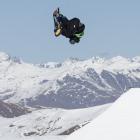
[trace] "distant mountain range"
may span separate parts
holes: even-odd
[[[81,60],[72,58],[67,60],[62,63],[51,62],[44,64],[33,65],[33,64],[26,63],[19,59],[14,57],[12,57],[2,52],[0,54],[0,100],[5,102],[16,103],[25,106],[37,107],[38,106],[52,107],[69,109],[89,107],[110,103],[114,101],[123,93],[129,89],[133,87],[140,87],[140,57],[135,57],[131,59],[119,56],[109,59],[107,59],[96,57],[86,60]]]

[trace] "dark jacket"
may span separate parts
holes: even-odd
[[[60,16],[58,19],[58,21],[61,25],[62,32],[61,33],[62,35],[68,38],[73,38],[75,34],[77,34],[83,32],[85,28],[85,25],[80,23],[80,20],[78,18],[74,18],[70,20],[69,20],[65,17],[64,16]]]

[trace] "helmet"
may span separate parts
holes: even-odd
[[[76,43],[75,40],[71,39],[68,41],[72,44],[75,44]]]
[[[79,43],[80,39],[77,37],[73,37],[75,38],[70,38],[69,42],[72,44]]]

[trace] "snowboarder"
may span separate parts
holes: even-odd
[[[72,44],[79,43],[79,42],[81,38],[84,34],[85,25],[83,23],[82,24],[78,18],[74,18],[70,20],[66,19],[68,18],[66,17],[61,14],[60,15],[59,9],[59,8],[55,10],[53,14],[54,22],[55,29],[54,30],[55,36],[58,37],[60,35],[62,35],[66,37],[67,38],[69,38],[69,42]]]

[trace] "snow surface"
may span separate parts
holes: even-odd
[[[89,124],[77,131],[70,135],[66,140],[140,140],[140,108],[139,110],[140,104],[140,90],[139,88],[137,89],[132,89],[127,92],[120,97],[110,108],[94,120]]]
[[[15,140],[16,136],[18,140],[23,140],[27,139],[32,140],[36,139],[43,140],[48,137],[48,140],[52,140],[56,138],[58,140],[64,138],[60,136],[58,138],[57,135],[62,133],[76,126],[80,126],[81,127],[89,122],[94,119],[106,110],[112,104],[106,104],[108,105],[104,105],[90,108],[80,109],[68,110],[51,108],[49,109],[44,109],[36,110],[29,114],[28,114],[18,117],[10,119],[0,117],[0,139],[5,140]]]
[[[2,139],[0,140],[63,140],[67,137],[65,136],[52,136],[54,135],[43,136],[39,137],[41,136],[26,137],[22,137],[10,135],[9,135],[5,137],[0,138]]]

